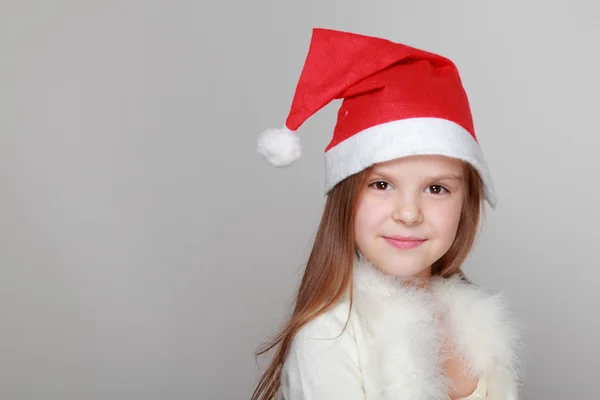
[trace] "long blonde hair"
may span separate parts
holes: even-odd
[[[258,383],[251,400],[273,400],[279,390],[281,371],[291,343],[294,336],[303,326],[333,306],[345,293],[352,283],[352,270],[356,252],[354,236],[354,216],[358,203],[358,199],[372,168],[368,168],[347,178],[335,186],[328,195],[324,210],[302,280],[298,289],[292,314],[289,319],[272,339],[255,354],[259,356],[275,349],[273,358]],[[465,173],[466,193],[455,240],[450,248],[432,267],[432,275],[448,277],[458,274],[468,281],[461,268],[475,241],[482,209],[483,191],[482,184],[479,174],[470,164],[464,163]],[[352,297],[350,292],[350,306],[352,306]]]

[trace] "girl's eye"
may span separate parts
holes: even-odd
[[[387,190],[390,188],[390,184],[384,181],[378,181],[373,183],[369,185],[377,190]]]
[[[438,194],[442,194],[448,192],[448,190],[444,187],[440,185],[431,185],[426,189],[430,191],[427,193]]]

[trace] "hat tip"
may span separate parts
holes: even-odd
[[[257,151],[272,165],[279,167],[285,167],[290,165],[300,158],[302,152],[300,140],[297,134],[286,127],[281,128],[268,129],[259,134],[257,141]]]

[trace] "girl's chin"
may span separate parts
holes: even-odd
[[[408,267],[405,265],[400,266],[396,265],[383,265],[379,267],[384,273],[392,276],[405,279],[411,278],[428,279],[431,273],[431,269],[428,267],[416,266],[412,268]]]

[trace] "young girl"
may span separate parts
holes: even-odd
[[[255,389],[252,399],[321,400],[453,400],[460,399],[517,400],[519,386],[518,337],[515,322],[500,295],[488,295],[467,279],[460,269],[475,241],[484,199],[494,208],[496,201],[492,182],[474,131],[469,103],[454,63],[445,57],[379,38],[316,28],[284,129],[266,131],[259,137],[258,151],[275,166],[287,166],[301,155],[296,131],[303,122],[334,99],[343,99],[331,141],[325,151],[327,202],[290,318],[278,335],[259,354],[275,349],[274,358]]]

